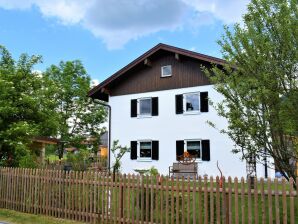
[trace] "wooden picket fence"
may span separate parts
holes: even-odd
[[[39,214],[91,223],[126,223],[191,224],[226,223],[298,223],[298,201],[297,192],[294,188],[293,181],[280,180],[255,180],[251,183],[243,178],[230,178],[224,179],[221,187],[218,176],[214,179],[205,177],[196,179],[176,179],[165,177],[154,177],[130,175],[118,175],[114,182],[112,177],[96,172],[68,172],[53,170],[7,168],[0,168],[0,207],[33,214]]]

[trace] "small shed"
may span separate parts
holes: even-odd
[[[30,148],[31,148],[36,151],[39,152],[40,158],[43,164],[44,164],[45,160],[45,148],[47,144],[56,145],[60,143],[59,139],[47,137],[34,137],[36,138],[32,139],[32,144]]]

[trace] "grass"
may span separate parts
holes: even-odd
[[[59,161],[59,157],[56,155],[52,155],[54,154],[50,155],[46,158],[48,159],[50,163],[53,163]]]
[[[35,215],[24,213],[14,211],[5,209],[0,209],[0,222],[6,222],[10,224],[58,224],[62,223],[67,224],[83,224],[80,222],[69,221],[67,220],[54,218],[40,215]]]

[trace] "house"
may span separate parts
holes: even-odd
[[[111,107],[111,142],[119,139],[120,145],[131,146],[131,152],[122,158],[122,172],[132,173],[137,169],[148,169],[154,165],[161,174],[168,174],[169,168],[185,151],[197,156],[199,175],[211,175],[215,176],[220,174],[217,165],[217,160],[224,176],[246,176],[246,162],[240,160],[240,155],[232,154],[233,143],[230,139],[206,123],[209,120],[216,124],[219,130],[227,126],[227,121],[218,115],[207,99],[211,99],[214,103],[219,102],[224,98],[213,87],[208,78],[202,70],[202,66],[209,67],[213,64],[220,66],[224,65],[224,60],[171,46],[163,44],[158,44],[104,81],[89,91],[89,97],[107,102]],[[258,164],[257,169],[258,177],[264,176],[264,166]],[[273,176],[275,171],[269,171]]]

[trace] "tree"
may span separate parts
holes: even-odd
[[[114,161],[115,160],[112,166],[113,177],[113,181],[115,181],[115,177],[116,173],[119,173],[121,168],[121,160],[124,155],[129,152],[130,152],[130,148],[119,145],[119,140],[115,140],[111,149],[111,151],[114,157]]]
[[[243,25],[237,24],[230,28],[225,26],[225,33],[222,39],[218,42],[221,47],[224,59],[228,62],[223,67],[215,66],[208,71],[211,79],[215,85],[215,89],[224,96],[224,101],[214,105],[220,115],[229,121],[227,129],[221,131],[229,136],[234,142],[236,146],[233,152],[242,154],[244,159],[256,156],[257,162],[264,163],[264,158],[273,157],[275,168],[280,171],[285,178],[296,177],[296,171],[292,161],[297,161],[298,110],[298,51],[297,47],[298,31],[298,6],[296,0],[252,0],[248,7],[248,11],[244,16]]]
[[[92,100],[86,96],[91,87],[91,80],[85,69],[80,61],[74,61],[61,62],[58,66],[54,65],[50,66],[45,73],[45,77],[55,83],[56,89],[55,94],[52,96],[56,103],[56,111],[58,114],[59,127],[58,125],[57,137],[61,138],[61,140],[69,142],[67,144],[74,147],[83,148],[87,145],[83,144],[87,139],[92,140],[88,142],[93,144],[93,150],[97,152],[100,136],[105,130],[102,125],[106,120],[107,111],[103,107],[92,102]]]
[[[57,128],[56,115],[54,111],[55,106],[54,102],[50,96],[53,94],[51,86],[42,76],[33,70],[34,65],[41,62],[41,56],[29,56],[23,53],[16,62],[5,47],[0,46],[0,134],[0,166],[18,166],[20,163],[23,164],[30,160],[31,151],[29,150],[29,146],[33,137],[42,135],[47,136],[53,134]]]

